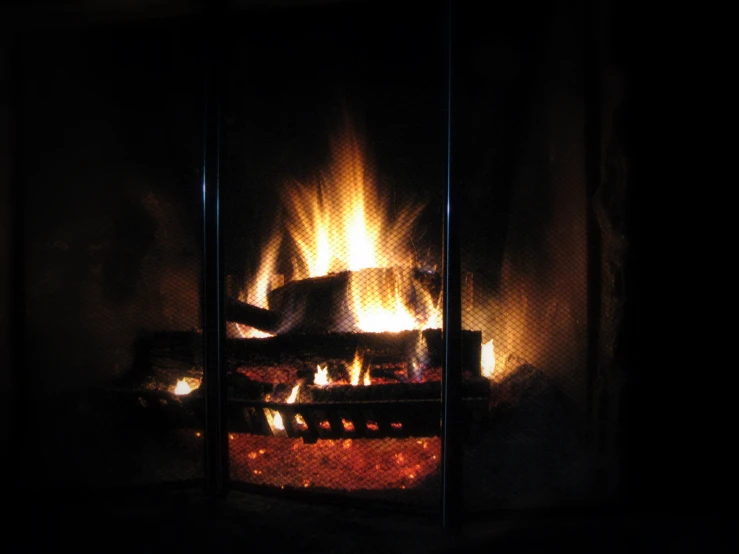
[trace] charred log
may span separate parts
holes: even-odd
[[[226,313],[226,317],[227,321],[239,323],[249,326],[268,333],[273,333],[277,331],[282,317],[278,312],[262,308],[230,298],[227,300]]]
[[[357,351],[361,351],[366,363],[372,367],[372,374],[379,376],[382,372],[381,367],[394,364],[407,364],[420,359],[427,367],[438,367],[442,364],[443,344],[441,329],[430,329],[422,331],[407,331],[396,333],[348,333],[290,334],[258,339],[225,339],[224,344],[224,358],[226,367],[232,370],[246,366],[270,366],[291,367],[297,370],[306,369],[315,372],[317,365],[329,363],[345,364],[350,363]],[[130,386],[135,386],[133,377],[147,376],[152,370],[185,371],[202,366],[202,335],[196,332],[158,332],[142,336],[137,343],[137,369],[125,378]],[[480,376],[480,353],[482,336],[480,331],[462,331],[462,371],[475,376]]]

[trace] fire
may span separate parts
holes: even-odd
[[[188,383],[183,379],[179,379],[174,390],[174,394],[179,395],[185,395],[189,394],[192,390]]]
[[[328,373],[328,365],[323,365],[325,366],[318,365],[317,370],[314,376],[314,384],[316,385],[325,386],[330,384]]]
[[[363,360],[361,353],[357,350],[351,365],[349,368],[349,373],[350,381],[351,385],[356,386],[359,384],[360,379],[362,370]],[[369,385],[369,371],[364,376],[364,385]]]
[[[278,412],[274,414],[273,423],[273,428],[280,430],[284,430],[284,424],[280,413]],[[300,386],[300,384],[296,384],[293,388],[290,395],[286,401],[287,404],[292,404],[296,401]]]
[[[269,307],[268,302],[268,294],[272,287],[274,269],[276,266],[281,244],[283,239],[282,233],[277,232],[273,232],[269,241],[264,249],[258,270],[255,277],[248,287],[245,295],[242,292],[240,300],[244,301],[255,306],[267,309]],[[242,338],[260,338],[271,337],[273,335],[242,324],[235,324]]]
[[[178,380],[172,392],[176,395],[181,396],[187,395],[200,386],[200,380],[196,378],[186,378],[188,377]]]
[[[347,116],[342,131],[330,141],[330,164],[318,180],[306,184],[295,182],[286,188],[282,197],[286,215],[285,229],[297,249],[297,256],[293,259],[294,279],[314,278],[340,272],[382,268],[388,273],[372,279],[349,280],[349,299],[355,330],[367,332],[390,332],[438,327],[438,309],[433,299],[424,299],[423,310],[410,309],[404,301],[399,287],[400,277],[392,273],[398,267],[413,267],[411,233],[424,205],[392,207],[380,197],[371,168],[366,161],[363,145]],[[247,302],[266,309],[271,275],[275,275],[282,236],[279,226],[265,248],[258,272],[248,290]],[[256,330],[239,327],[242,336],[269,336]]]
[[[483,376],[487,378],[492,378],[495,367],[495,357],[493,343],[492,339],[481,346],[481,371]]]

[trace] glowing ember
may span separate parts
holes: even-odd
[[[307,424],[301,414],[296,414],[295,417],[295,421],[301,431],[307,430],[308,428]]]
[[[398,430],[402,429],[402,423],[400,422],[392,422],[391,425],[392,428]]]
[[[342,418],[342,425],[345,431],[350,432],[354,431],[355,429],[353,422],[349,420]]]
[[[369,431],[379,431],[379,427],[378,423],[374,421],[369,420],[366,422],[366,426]]]
[[[303,488],[308,481],[310,488],[349,490],[397,490],[427,487],[432,491],[437,490],[438,461],[441,443],[439,438],[429,439],[428,448],[423,448],[424,440],[419,444],[415,439],[339,440],[324,440],[314,444],[308,444],[285,437],[270,437],[238,433],[229,450],[233,477],[251,483],[290,488]],[[255,459],[248,455],[258,449],[264,449],[265,453]]]
[[[481,371],[483,376],[487,378],[491,378],[495,368],[495,357],[493,343],[492,339],[481,346]]]
[[[317,370],[314,376],[314,385],[325,386],[330,384],[328,374],[328,366],[326,365],[322,366],[318,365]]]

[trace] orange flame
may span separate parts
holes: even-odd
[[[358,349],[357,350],[351,365],[349,368],[349,373],[350,381],[351,385],[355,386],[359,385],[360,376],[361,376],[363,362],[363,358]],[[365,380],[364,385],[370,384],[367,381],[369,377],[368,373],[364,375]]]
[[[284,430],[284,425],[281,414],[277,411],[274,416],[273,423],[273,428],[280,430]],[[287,404],[292,404],[296,401],[300,386],[300,384],[296,384],[293,388],[290,395],[286,401]]]

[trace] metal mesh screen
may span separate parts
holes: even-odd
[[[512,7],[501,13],[500,25],[481,24],[477,8],[470,4],[459,10],[457,51],[457,168],[465,193],[462,228],[463,328],[482,331],[482,371],[490,380],[491,404],[479,430],[469,436],[465,452],[465,504],[471,510],[546,506],[585,499],[594,469],[584,439],[587,385],[587,213],[590,208],[586,189],[582,46],[582,18],[576,7],[552,7],[533,18],[527,9]]]
[[[22,414],[29,432],[21,453],[28,483],[94,486],[189,480],[202,475],[202,447],[192,433],[185,430],[200,401],[196,397],[183,401],[181,381],[196,388],[202,377],[199,362],[201,247],[200,243],[201,81],[191,79],[198,55],[193,29],[182,26],[131,24],[122,28],[46,32],[43,42],[28,36],[21,49],[18,116],[22,124],[18,135],[19,175],[24,186],[23,209],[25,261],[26,343],[22,379],[28,401]]]
[[[359,4],[269,13],[237,23],[226,95],[223,179],[227,210],[224,216],[227,259],[230,468],[234,481],[273,487],[369,496],[432,505],[438,502],[440,451],[441,339],[441,210],[445,178],[444,47],[441,22],[434,12],[385,18],[383,10]]]

